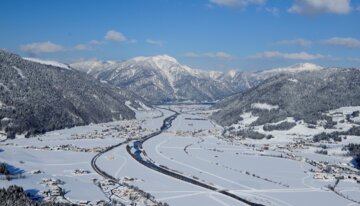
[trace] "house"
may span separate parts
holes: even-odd
[[[32,174],[38,174],[42,173],[41,170],[33,170],[29,173]]]
[[[62,194],[62,189],[61,188],[57,186],[54,186],[50,188],[50,196],[61,196]]]
[[[86,200],[81,200],[77,203],[81,206],[84,206],[89,204],[91,202]]]

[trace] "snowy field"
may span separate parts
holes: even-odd
[[[186,175],[200,180],[230,191],[239,195],[266,205],[344,205],[351,204],[352,202],[342,198],[327,189],[326,186],[335,182],[335,180],[322,181],[313,179],[313,177],[308,171],[316,168],[303,161],[298,161],[268,156],[273,155],[281,155],[281,152],[272,151],[260,152],[241,143],[236,144],[228,141],[224,141],[214,136],[208,134],[208,130],[216,130],[216,126],[207,120],[188,120],[191,119],[196,119],[198,115],[182,114],[174,121],[173,126],[169,131],[154,138],[148,141],[144,144],[144,148],[149,156],[157,163],[165,166]],[[274,140],[246,140],[245,142],[259,145],[268,144],[278,144],[280,141],[275,138]],[[355,197],[360,187],[353,182],[348,185],[348,194]],[[183,136],[177,131],[186,131],[188,130],[195,131],[204,130],[192,136]]]
[[[42,191],[48,190],[52,186],[43,183],[45,178],[52,178],[64,181],[60,185],[66,192],[64,198],[59,201],[76,203],[81,200],[89,200],[93,204],[100,200],[108,200],[109,196],[94,182],[104,179],[92,169],[90,161],[100,151],[112,145],[129,140],[135,140],[160,129],[164,119],[174,113],[165,108],[169,108],[177,111],[181,114],[173,121],[170,129],[144,142],[143,148],[147,155],[157,165],[182,175],[233,193],[247,200],[265,205],[299,206],[308,205],[356,205],[355,201],[360,201],[360,185],[353,180],[341,180],[335,189],[348,198],[344,198],[327,188],[337,182],[334,178],[316,179],[314,171],[319,170],[317,166],[309,164],[310,161],[325,161],[335,164],[340,164],[354,170],[350,157],[342,155],[341,147],[351,142],[360,142],[358,137],[350,137],[339,144],[332,144],[329,150],[332,155],[315,154],[316,146],[298,147],[294,146],[299,137],[308,139],[313,135],[325,131],[319,127],[309,130],[302,121],[289,131],[264,131],[260,126],[254,129],[260,132],[272,134],[275,138],[268,140],[237,139],[233,140],[224,139],[221,135],[223,128],[208,119],[208,106],[192,105],[160,106],[165,109],[145,110],[137,112],[137,120],[115,122],[79,127],[51,132],[31,139],[22,138],[0,142],[0,162],[6,162],[25,177],[11,180],[0,180],[0,188],[15,184],[22,186],[29,192],[35,195],[42,195]],[[177,206],[190,205],[246,205],[241,202],[213,191],[176,179],[148,168],[133,159],[128,153],[125,144],[99,156],[96,165],[110,175],[116,178],[122,183],[132,185],[154,196],[156,200]],[[339,122],[356,108],[342,108],[328,112]],[[243,114],[244,120],[235,127],[246,127],[257,118],[249,114]],[[339,123],[336,129],[351,128],[349,124]],[[76,170],[87,171],[84,173],[75,173]],[[288,117],[289,122],[294,121]]]
[[[50,132],[30,139],[22,138],[7,141],[0,143],[0,162],[5,162],[10,165],[19,170],[25,178],[16,179],[9,181],[0,180],[0,187],[7,187],[14,184],[22,186],[27,191],[35,195],[42,195],[42,191],[49,190],[49,186],[41,183],[44,178],[56,178],[66,183],[61,185],[61,187],[66,190],[66,198],[59,201],[77,203],[78,201],[87,200],[94,204],[98,201],[108,199],[97,185],[95,185],[93,180],[102,178],[92,168],[90,164],[91,160],[99,150],[126,140],[126,138],[141,137],[142,135],[150,132],[145,128],[141,129],[137,128],[142,125],[142,120],[131,120],[129,121],[120,121],[108,123],[78,127]],[[148,116],[154,116],[161,113],[158,111],[147,111]],[[83,170],[88,172],[82,174],[75,174],[75,170]],[[39,174],[32,174],[33,172],[39,170]],[[143,114],[144,119],[147,116]],[[113,163],[108,161],[109,165]],[[126,133],[123,128],[127,129]],[[120,129],[123,131],[116,131]]]

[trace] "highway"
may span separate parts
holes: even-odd
[[[109,152],[111,150],[124,144],[126,144],[130,141],[125,141],[111,146],[105,150],[101,152],[100,152],[93,157],[91,161],[91,165],[95,172],[97,173],[106,179],[111,179],[109,180],[117,181],[117,179],[99,168],[96,164],[97,159],[102,155],[105,153]]]
[[[216,187],[183,175],[173,172],[168,169],[159,166],[147,156],[145,151],[143,149],[142,144],[148,140],[160,134],[168,129],[172,126],[172,121],[175,120],[180,113],[170,109],[167,109],[175,113],[174,114],[164,119],[163,123],[159,131],[154,132],[143,137],[139,140],[133,141],[125,141],[118,144],[114,145],[99,153],[94,156],[91,161],[91,165],[94,170],[100,175],[105,178],[110,180],[117,181],[117,179],[99,168],[96,164],[97,159],[103,154],[113,149],[122,145],[127,144],[126,149],[133,159],[152,170],[188,183],[216,192],[229,197],[246,204],[252,206],[264,206],[261,204],[255,203],[238,196],[224,189],[220,189]],[[146,161],[142,156],[146,157]]]

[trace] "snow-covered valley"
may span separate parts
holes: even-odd
[[[299,145],[298,141],[306,127],[301,128],[301,123],[291,130],[293,132],[277,131],[271,133],[275,138],[258,140],[248,139],[234,139],[224,138],[223,133],[224,128],[207,119],[211,112],[206,105],[174,105],[170,106],[160,106],[156,109],[137,111],[137,120],[130,120],[84,126],[50,132],[30,139],[22,138],[1,142],[0,162],[6,162],[17,175],[9,180],[1,179],[0,188],[15,184],[21,186],[35,197],[69,203],[96,205],[108,202],[130,205],[133,201],[140,205],[159,205],[164,204],[177,205],[247,205],[247,204],[218,192],[226,191],[254,204],[263,205],[354,205],[359,202],[359,185],[354,178],[360,178],[359,173],[351,163],[351,158],[341,154],[341,147],[349,142],[358,142],[358,137],[349,137],[341,143],[322,143],[328,145],[329,155],[317,154],[318,143],[305,142]],[[127,151],[127,145],[133,147],[134,142],[149,134],[159,131],[165,119],[175,113],[171,111],[179,112],[178,116],[173,120],[170,128],[142,143],[141,158],[151,160],[151,164],[170,172],[218,189],[212,190],[178,179],[145,166],[136,161]],[[103,171],[115,179],[114,181],[102,177],[91,166],[92,159],[97,153],[121,142],[125,143],[104,153],[97,158],[96,165]],[[327,173],[322,172],[321,165],[325,162],[350,169]],[[329,112],[341,121],[340,112],[346,114],[352,111],[350,107]],[[252,116],[249,116],[242,121],[251,121]],[[346,176],[337,182],[336,176]],[[333,192],[330,186],[335,184],[336,188]]]

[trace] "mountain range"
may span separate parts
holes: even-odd
[[[143,102],[151,104],[159,104],[171,102],[217,102],[214,108],[219,110],[211,117],[221,125],[230,125],[239,121],[241,113],[250,111],[260,117],[253,124],[259,124],[276,122],[290,116],[313,123],[320,119],[327,119],[321,112],[343,106],[360,105],[360,88],[357,83],[360,79],[359,69],[324,68],[317,65],[308,63],[298,64],[288,67],[255,72],[245,72],[232,70],[225,72],[198,70],[179,63],[175,58],[165,55],[132,58],[126,61],[103,61],[91,60],[68,64],[31,58],[24,58],[4,51],[0,51],[0,114],[0,129],[11,137],[16,133],[30,135],[77,125],[135,118],[135,114],[132,108],[140,108]]]
[[[71,67],[84,71],[93,75],[100,80],[108,82],[109,84],[135,92],[148,101],[155,104],[170,102],[192,101],[195,102],[211,102],[217,100],[234,93],[238,91],[232,88],[228,85],[216,80],[217,74],[208,73],[200,70],[196,70],[181,64],[175,59],[166,55],[149,57],[138,57],[122,62],[98,62],[91,64],[91,62],[85,62],[72,64]]]
[[[319,66],[311,64],[300,64],[287,68],[273,69],[275,70],[260,72],[244,72],[232,70],[225,72],[200,70],[191,68],[188,66],[180,64],[176,59],[167,55],[159,55],[148,57],[136,57],[123,62],[113,61],[102,61],[92,60],[79,62],[71,64],[71,67],[87,73],[102,81],[106,82],[117,87],[129,90],[136,93],[148,101],[154,104],[159,104],[169,102],[181,102],[185,101],[198,102],[214,102],[233,94],[245,91],[255,86],[267,78],[283,73],[290,73],[309,70],[319,68]]]

